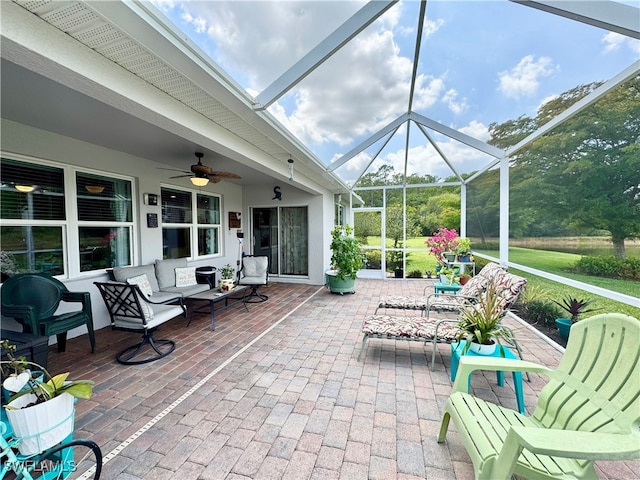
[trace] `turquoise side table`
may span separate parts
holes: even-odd
[[[455,293],[463,287],[460,284],[456,283],[451,284],[440,282],[435,282],[434,285],[435,292],[436,296],[440,294],[438,293],[445,292],[451,292]]]
[[[455,381],[461,354],[467,341],[462,340],[458,343],[451,343],[451,380]],[[522,372],[512,372],[518,410],[522,414],[526,414],[524,399],[522,381]],[[465,354],[465,356],[484,356],[501,358],[500,349],[497,347],[492,355],[479,355],[469,350]],[[504,352],[504,358],[513,359],[518,359],[509,348],[503,346]],[[504,372],[498,370],[496,373],[498,386],[504,386]],[[471,376],[468,377],[468,389],[470,392],[471,386]]]

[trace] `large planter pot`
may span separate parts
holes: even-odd
[[[497,345],[496,343],[489,345],[482,344],[471,342],[469,348],[469,350],[478,355],[493,355],[496,349]]]
[[[465,254],[467,255],[458,255],[458,261],[461,262],[470,262],[470,258],[471,258],[470,254]]]
[[[443,255],[445,257],[446,261],[450,263],[455,261],[456,257],[456,254],[454,253],[445,252]]]
[[[348,277],[341,279],[337,277],[337,272],[333,271],[327,271],[326,273],[328,285],[332,293],[338,293],[342,294],[347,293],[355,294],[355,279]]]
[[[18,398],[8,405],[18,408],[5,410],[15,436],[21,439],[18,449],[22,455],[33,455],[53,446],[65,439],[73,431],[74,423],[74,397],[66,392],[46,402],[29,407],[21,408],[35,401],[36,395],[28,394]]]
[[[560,335],[564,340],[568,339],[570,333],[570,329],[572,324],[571,319],[567,318],[557,318],[555,321]]]
[[[404,270],[402,269],[398,269],[394,270],[394,278],[404,278]]]

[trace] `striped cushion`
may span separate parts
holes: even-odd
[[[400,309],[423,310],[427,308],[428,297],[424,296],[420,297],[413,297],[394,295],[389,296],[384,296],[379,299],[378,308],[391,308]]]
[[[436,320],[428,320],[423,317],[400,317],[385,315],[368,315],[363,322],[362,332],[366,335],[375,335],[386,336],[390,338],[398,338],[433,340],[436,333]],[[459,330],[456,323],[443,322],[438,325],[438,340],[451,342],[456,340]]]

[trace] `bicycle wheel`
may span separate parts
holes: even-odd
[[[29,461],[29,473],[33,479],[46,480],[100,479],[102,465],[102,452],[96,443],[89,440],[79,439],[62,443],[47,450]],[[17,480],[28,478],[26,474],[22,476],[18,476]]]

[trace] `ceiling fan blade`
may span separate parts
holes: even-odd
[[[192,177],[195,175],[191,174],[187,174],[185,175],[172,176],[168,178],[170,179],[181,178],[188,177]]]
[[[231,179],[238,179],[242,178],[238,175],[234,173],[221,171],[213,171],[207,175],[210,177],[226,178]]]
[[[162,170],[174,171],[186,173],[187,174],[192,172],[190,172],[185,170],[172,168],[158,167],[156,168]]]

